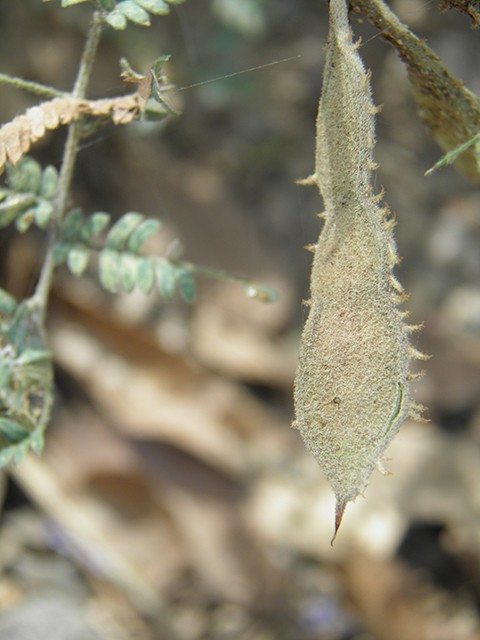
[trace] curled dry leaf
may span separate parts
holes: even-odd
[[[83,114],[99,116],[111,113],[114,124],[126,124],[132,121],[138,113],[141,106],[138,94],[130,94],[130,95],[109,99],[104,99],[93,101],[83,101],[80,105],[80,110]]]
[[[369,78],[352,39],[345,0],[331,0],[329,33],[322,93],[318,112],[315,174],[305,182],[319,186],[325,205],[325,223],[314,251],[311,284],[310,312],[303,331],[295,385],[295,426],[323,469],[334,491],[336,499],[335,534],[340,524],[346,504],[363,492],[375,467],[380,468],[382,455],[407,415],[418,418],[419,409],[411,399],[409,391],[409,362],[411,357],[422,357],[408,342],[408,332],[416,328],[406,326],[396,305],[407,297],[391,271],[398,261],[393,234],[394,218],[377,204],[381,196],[373,196],[371,181],[374,141],[374,116],[377,110],[372,101]]]
[[[87,115],[98,116],[111,114],[112,119],[115,124],[125,124],[131,121],[138,113],[141,107],[138,94],[133,94],[115,98],[99,100],[77,100],[70,97],[58,98],[44,102],[27,110],[25,114],[17,117],[0,128],[0,173],[7,161],[15,165],[25,153],[27,153],[32,143],[42,138],[47,130],[55,130],[58,126],[68,124],[82,114]]]
[[[15,165],[21,157],[27,152],[31,144],[42,137],[47,129],[55,129],[61,124],[66,124],[78,115],[78,102],[65,98],[56,98],[26,110],[25,114],[17,117],[0,128],[0,170],[7,160]]]

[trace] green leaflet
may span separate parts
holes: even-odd
[[[29,437],[30,433],[29,431],[13,420],[0,417],[0,442],[7,443],[6,445],[17,444]]]
[[[0,318],[2,314],[12,317],[18,305],[16,299],[7,292],[0,288]]]
[[[137,283],[141,291],[146,294],[150,293],[154,283],[155,273],[153,261],[150,259],[140,256],[138,260]]]
[[[168,300],[172,298],[175,292],[176,285],[175,268],[168,262],[159,260],[155,265],[155,271],[159,290],[163,297]]]
[[[61,5],[62,7],[66,7],[71,5],[78,4],[82,2],[84,2],[87,0],[61,0]]]
[[[126,28],[127,24],[127,18],[120,12],[114,10],[107,14],[106,20],[109,25],[113,28],[117,30],[122,30]]]
[[[18,231],[22,233],[26,232],[34,221],[39,228],[46,230],[54,210],[54,206],[51,200],[55,194],[58,178],[58,173],[54,167],[48,166],[43,172],[40,163],[27,156],[23,156],[15,166],[6,162],[7,180],[10,189],[0,189],[0,229],[6,227],[14,220]]]
[[[38,227],[44,230],[48,227],[49,222],[54,210],[54,206],[50,201],[46,200],[40,200],[33,209],[34,218],[36,223]]]
[[[127,250],[133,253],[137,253],[140,249],[142,244],[160,228],[160,221],[153,219],[147,219],[137,226],[128,238],[126,245]]]
[[[42,181],[42,170],[41,165],[31,157],[23,156],[16,165],[6,164],[9,187],[15,191],[25,193],[39,193]]]
[[[120,257],[119,253],[108,248],[100,251],[99,262],[99,269],[101,284],[109,291],[115,292],[116,290],[120,265]]]
[[[175,275],[180,289],[181,294],[185,300],[190,303],[194,302],[196,295],[196,290],[195,281],[191,272],[191,271],[181,267],[177,267]]]
[[[61,264],[66,260],[70,250],[73,246],[70,242],[62,241],[55,244],[53,251],[53,256],[54,262],[57,266]]]
[[[133,22],[145,26],[150,26],[150,20],[148,12],[144,10],[141,6],[132,0],[123,0],[116,5],[116,12],[120,13]]]
[[[48,199],[52,199],[55,194],[58,182],[58,171],[54,166],[50,165],[44,169],[41,179],[40,190],[40,194],[43,198]]]
[[[94,240],[108,225],[110,221],[110,215],[103,212],[96,212],[89,217],[80,227],[78,230],[78,237],[79,241],[87,244]]]
[[[135,286],[137,279],[137,273],[138,269],[136,256],[128,253],[122,253],[120,256],[120,280],[122,288],[125,292],[130,293]]]
[[[63,225],[63,237],[65,241],[71,242],[75,240],[82,224],[83,219],[82,216],[82,210],[79,208],[75,208],[68,213],[64,220]]]
[[[83,274],[88,264],[89,259],[90,255],[90,251],[85,245],[77,244],[69,250],[67,258],[67,263],[70,270],[73,274],[79,276]]]
[[[35,211],[32,209],[30,209],[25,212],[16,218],[15,223],[17,229],[20,233],[24,233],[28,230],[35,219]]]
[[[143,216],[140,214],[135,212],[131,212],[124,215],[116,222],[107,235],[107,248],[115,250],[119,250],[123,248],[129,237],[140,224],[143,220]]]
[[[146,10],[154,14],[164,15],[169,13],[170,9],[166,1],[164,0],[136,0],[136,3]]]
[[[0,205],[0,229],[5,228],[23,212],[34,204],[36,200],[36,196],[34,194],[26,193],[14,193],[3,199]]]
[[[168,14],[170,10],[169,4],[179,4],[185,0],[123,0],[116,2],[113,0],[100,0],[101,6],[109,12],[106,17],[106,22],[115,29],[125,29],[127,25],[127,20],[143,26],[150,26],[150,18],[149,13],[153,14],[162,15]]]

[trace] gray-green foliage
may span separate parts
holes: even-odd
[[[8,188],[0,188],[0,229],[7,227],[14,220],[18,230],[23,234],[34,223],[42,229],[46,229],[48,225],[54,210],[52,200],[55,194],[58,180],[58,171],[52,166],[48,166],[42,171],[41,165],[33,159],[28,157],[22,157],[16,166],[7,164],[7,177]]]
[[[120,288],[129,294],[136,286],[146,294],[150,293],[156,281],[158,286],[158,290],[167,300],[174,295],[177,285],[185,301],[192,302],[195,298],[195,285],[192,270],[165,257],[139,254],[143,243],[160,228],[160,221],[153,219],[145,219],[140,213],[130,212],[121,217],[109,230],[103,242],[99,241],[98,237],[110,223],[110,215],[103,212],[94,213],[85,220],[80,209],[74,209],[66,216],[63,227],[63,238],[54,246],[54,258],[57,266],[65,262],[73,274],[80,276],[85,272],[92,252],[97,252],[99,256],[98,264],[100,281],[104,288],[114,293]]]
[[[443,166],[454,162],[467,150],[473,147],[475,161],[476,163],[476,170],[480,175],[480,133],[477,134],[464,143],[458,146],[444,155],[432,168],[427,171],[425,175],[429,175],[435,170]]]
[[[80,276],[84,274],[89,264],[92,254],[98,254],[99,281],[107,291],[116,292],[119,288],[130,293],[136,286],[146,294],[150,293],[156,282],[159,293],[166,299],[171,299],[177,290],[187,302],[194,302],[196,295],[195,275],[201,274],[215,278],[235,280],[243,284],[247,295],[269,301],[275,299],[275,293],[267,287],[254,283],[249,280],[182,261],[172,254],[168,256],[145,255],[141,253],[143,244],[162,227],[160,222],[136,212],[128,212],[110,226],[111,218],[107,212],[96,212],[85,218],[81,208],[74,208],[66,214],[57,232],[57,241],[52,249],[55,266],[65,263],[73,275]],[[0,190],[0,229],[13,222],[22,234],[34,223],[42,229],[47,227],[54,208],[53,200],[59,175],[54,167],[48,166],[42,171],[41,164],[25,155],[16,166],[7,165],[7,183],[9,187]]]
[[[128,21],[144,26],[150,26],[150,14],[159,15],[164,15],[169,13],[170,9],[170,4],[179,4],[185,0],[98,0],[98,5],[106,12],[105,21],[112,27],[117,30],[126,28]],[[62,7],[66,7],[72,5],[92,0],[61,0]]]
[[[13,457],[15,463],[19,461],[28,447],[37,452],[41,451],[43,444],[43,433],[50,415],[50,410],[53,399],[53,373],[52,356],[46,345],[43,327],[42,312],[32,300],[27,300],[18,305],[16,300],[0,288],[0,466],[4,465]]]
[[[117,29],[124,29],[129,21],[146,26],[150,25],[150,14],[167,14],[171,5],[183,0],[89,0],[93,7],[92,21],[81,60],[74,89],[71,94],[2,74],[0,81],[37,94],[55,98],[1,128],[0,171],[5,163],[6,173],[5,185],[0,188],[0,230],[13,223],[20,233],[26,233],[33,224],[47,232],[45,260],[33,296],[19,303],[9,294],[0,288],[0,468],[12,459],[18,463],[29,446],[39,454],[43,445],[43,432],[48,423],[53,399],[53,372],[52,355],[47,347],[44,325],[46,308],[54,270],[64,263],[76,277],[97,265],[100,284],[111,293],[120,290],[131,292],[136,286],[147,295],[155,287],[166,300],[172,298],[177,291],[188,303],[196,300],[196,275],[232,280],[240,283],[248,296],[266,301],[275,300],[276,294],[270,289],[244,278],[192,264],[180,259],[180,242],[176,241],[164,257],[146,253],[144,249],[146,242],[161,226],[159,221],[135,212],[128,212],[113,223],[108,213],[99,211],[86,216],[81,208],[69,209],[69,191],[76,157],[82,139],[111,117],[116,124],[123,124],[133,119],[159,119],[175,113],[162,99],[168,88],[161,67],[169,56],[159,56],[146,76],[137,75],[123,58],[121,64],[124,79],[139,86],[135,94],[110,100],[86,101],[86,89],[103,26],[107,24]],[[52,166],[43,167],[33,158],[23,155],[45,130],[55,128],[63,123],[70,126],[60,170]],[[62,8],[88,0],[61,0]],[[59,103],[71,111],[59,112]],[[152,112],[151,102],[158,104]],[[30,130],[35,124],[35,136]],[[114,108],[118,108],[116,121]]]

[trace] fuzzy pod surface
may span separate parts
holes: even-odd
[[[404,290],[392,274],[392,269],[398,261],[393,233],[394,219],[386,207],[379,207],[380,196],[373,195],[371,180],[373,168],[374,120],[378,110],[372,100],[369,77],[352,39],[345,0],[330,0],[329,32],[325,68],[317,121],[315,173],[303,183],[317,184],[324,202],[324,224],[317,243],[311,248],[314,254],[310,287],[309,314],[303,330],[294,388],[295,426],[327,476],[336,497],[335,538],[347,503],[364,491],[374,468],[382,469],[381,462],[385,450],[407,416],[419,418],[419,407],[411,400],[409,364],[412,357],[424,358],[409,343],[408,334],[417,328],[407,326],[397,305],[406,299]]]

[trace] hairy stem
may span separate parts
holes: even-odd
[[[42,320],[44,319],[53,274],[55,266],[53,258],[53,250],[58,234],[58,228],[67,208],[68,196],[70,190],[76,158],[79,150],[79,143],[81,139],[83,123],[81,117],[70,123],[61,166],[55,202],[55,209],[51,223],[48,244],[44,262],[33,298],[34,302],[39,308]],[[84,99],[102,30],[103,20],[103,13],[95,10],[87,37],[72,95],[73,99]]]
[[[275,302],[278,298],[277,292],[273,289],[265,285],[253,281],[249,278],[232,274],[225,271],[203,266],[196,265],[186,261],[177,261],[176,264],[195,274],[205,276],[212,279],[223,280],[240,283],[246,292],[250,297],[257,298],[265,302]]]
[[[26,80],[6,74],[0,73],[0,84],[9,84],[17,88],[25,89],[26,90],[37,95],[52,97],[64,97],[65,93],[54,88],[38,83]]]

